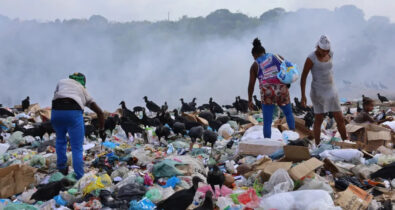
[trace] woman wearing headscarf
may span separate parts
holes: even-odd
[[[265,138],[271,138],[271,127],[273,119],[273,112],[276,104],[282,109],[282,110],[286,118],[287,123],[290,130],[295,130],[295,123],[290,102],[290,97],[287,85],[282,83],[277,77],[278,71],[279,73],[282,58],[271,53],[266,53],[265,48],[261,44],[260,40],[257,37],[253,42],[253,47],[251,52],[254,59],[254,61],[250,69],[250,74],[248,90],[249,109],[253,110],[252,95],[253,95],[256,79],[258,79],[260,89],[264,122],[263,121],[264,127],[263,132]]]
[[[76,173],[76,178],[79,179],[84,175],[83,150],[84,133],[84,125],[83,112],[85,105],[96,113],[99,120],[99,130],[102,131],[104,127],[104,120],[103,113],[99,106],[94,101],[85,88],[86,80],[85,76],[81,73],[74,73],[68,77],[70,78],[60,80],[57,85],[52,102],[51,122],[56,132],[56,143],[57,163],[57,167],[60,172],[66,175],[68,173],[67,158],[66,154],[67,144],[66,133],[69,133],[72,155],[74,172]]]
[[[315,141],[317,145],[320,143],[321,126],[323,122],[326,113],[333,113],[333,115],[337,124],[338,130],[343,140],[347,139],[347,137],[344,120],[339,101],[338,96],[333,80],[333,52],[331,49],[331,43],[327,36],[322,35],[316,45],[316,50],[309,55],[305,62],[305,63],[301,79],[301,93],[302,97],[301,102],[302,106],[306,106],[307,101],[305,93],[306,79],[311,70],[312,78],[310,97],[313,104],[315,119],[313,128]]]

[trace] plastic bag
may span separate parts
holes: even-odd
[[[286,84],[290,84],[294,82],[299,79],[300,74],[298,70],[297,65],[289,61],[280,59],[278,56],[277,56],[281,63],[280,68],[280,69],[277,75],[277,77],[282,83]]]
[[[282,134],[283,139],[287,142],[288,141],[293,141],[299,139],[299,137],[300,137],[298,133],[290,130],[285,130],[287,131],[283,131]]]
[[[234,134],[234,130],[232,128],[230,124],[226,123],[227,124],[223,124],[218,130],[218,135],[219,133],[222,137],[226,138],[224,137],[232,136]]]
[[[165,188],[170,187],[174,188],[178,183],[180,183],[181,180],[178,178],[174,176],[172,177],[171,178],[167,180],[166,184],[161,187]]]
[[[152,188],[146,192],[145,197],[146,197],[152,201],[152,202],[157,203],[160,201],[161,201],[162,197],[161,190],[157,188]]]
[[[26,143],[24,137],[23,138],[23,133],[21,131],[17,131],[13,133],[12,134],[8,140],[9,143],[17,146],[21,145]]]
[[[20,203],[11,203],[7,205],[4,209],[5,210],[38,210],[38,208],[34,206],[28,204]]]
[[[294,183],[292,179],[290,177],[288,173],[285,169],[279,169],[274,172],[268,181],[264,183],[264,190],[270,193],[266,196],[268,196],[279,193],[285,192],[292,191],[294,187]]]
[[[327,150],[319,154],[322,159],[327,158],[333,161],[347,161],[345,162],[358,161],[358,163],[363,156],[363,153],[356,149],[337,149],[333,150]]]
[[[255,190],[250,188],[251,189],[247,189],[249,190],[241,194],[237,197],[238,201],[246,206],[246,207],[254,209],[255,208],[259,207],[259,204],[260,200],[255,191]]]
[[[333,194],[333,190],[331,186],[323,180],[322,180],[317,177],[313,179],[307,178],[304,180],[304,184],[297,190],[322,190],[326,191],[330,194]]]
[[[130,206],[129,210],[152,210],[156,208],[155,204],[150,201],[149,199],[145,198],[143,198],[143,199],[137,202],[138,201],[134,200],[130,202]]]
[[[58,195],[53,198],[56,202],[58,204],[62,206],[66,206],[67,204],[67,202],[60,196],[62,195]]]
[[[97,177],[95,175],[94,180],[94,181],[92,180],[83,190],[83,194],[85,195],[95,190],[100,189],[107,187],[109,187],[112,185],[112,181],[109,175],[108,174],[104,174]]]
[[[241,205],[237,205],[233,203],[232,199],[227,197],[219,197],[216,203],[216,204],[220,209],[221,210],[228,209],[226,210],[231,209],[240,209],[240,210],[242,209]]]
[[[342,208],[334,206],[334,202],[328,192],[321,190],[303,190],[299,191],[286,192],[275,194],[271,196],[263,198],[260,203],[260,207],[265,209],[288,210],[298,209],[311,210],[319,210],[323,209],[328,210],[341,210]]]
[[[215,190],[216,192],[214,196],[217,197],[230,195],[233,191],[229,188],[223,185],[220,191],[219,185],[215,185]],[[205,193],[208,191],[212,191],[213,193],[211,186],[209,185],[205,185],[198,188],[197,191],[202,192],[205,196]]]

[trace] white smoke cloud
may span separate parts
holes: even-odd
[[[231,104],[238,95],[247,98],[247,89],[250,67],[253,61],[251,54],[252,40],[258,36],[268,52],[278,53],[297,64],[302,68],[307,55],[314,50],[315,44],[321,34],[327,34],[331,39],[334,52],[334,69],[336,82],[340,97],[357,98],[363,93],[373,95],[378,91],[388,94],[395,85],[391,80],[393,76],[393,66],[391,59],[394,55],[394,44],[395,26],[386,18],[378,16],[365,21],[363,12],[353,7],[343,7],[332,11],[321,9],[304,9],[284,15],[275,22],[262,22],[259,27],[245,30],[235,27],[233,34],[220,34],[214,22],[210,23],[215,33],[202,31],[190,32],[196,29],[189,25],[182,25],[184,22],[130,23],[107,22],[99,17],[89,20],[73,20],[62,22],[11,21],[0,18],[0,41],[2,48],[0,52],[0,103],[7,105],[19,104],[28,94],[33,102],[38,102],[44,106],[49,106],[58,80],[78,71],[87,74],[87,90],[105,110],[113,111],[121,100],[125,100],[128,106],[143,105],[143,95],[161,105],[167,100],[170,107],[180,106],[180,98],[190,101],[196,96],[198,104],[207,103],[210,96],[221,104]],[[366,87],[365,81],[382,84],[390,88],[387,92]],[[300,96],[299,82],[291,86],[291,96]],[[344,86],[343,80],[352,82],[351,86]],[[254,93],[259,94],[257,85]],[[194,20],[198,23],[203,18]],[[253,22],[259,19],[249,19]]]

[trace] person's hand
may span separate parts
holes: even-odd
[[[305,96],[302,96],[301,101],[301,106],[306,108],[307,106],[307,100]]]
[[[248,102],[248,106],[251,112],[252,111],[254,110],[254,105],[252,101],[250,101]]]

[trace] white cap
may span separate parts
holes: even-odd
[[[318,42],[317,43],[317,47],[318,45],[321,49],[326,50],[330,50],[331,46],[330,45],[330,41],[326,35],[321,35],[321,36]]]

